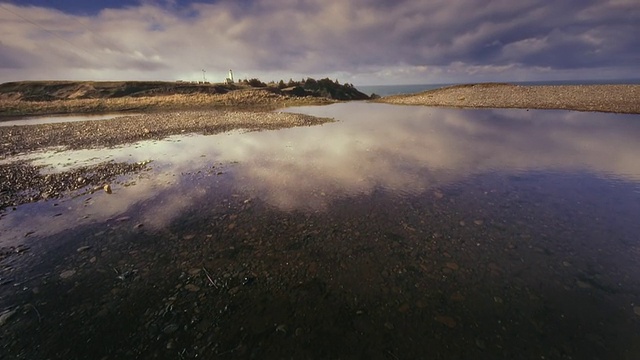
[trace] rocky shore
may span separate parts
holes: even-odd
[[[48,147],[62,146],[71,149],[111,146],[151,139],[159,139],[172,135],[184,133],[192,133],[213,134],[238,129],[261,130],[300,126],[317,125],[332,121],[331,119],[314,117],[300,114],[269,112],[213,111],[187,111],[179,112],[153,113],[121,117],[104,121],[88,121],[48,124],[22,126],[0,127],[0,137],[3,141],[0,145],[0,160],[16,154]]]
[[[0,165],[0,211],[8,207],[49,198],[61,197],[65,192],[84,188],[88,191],[95,191],[96,187],[100,189],[118,176],[143,170],[146,164],[134,164],[106,162],[98,165],[46,176],[41,174],[40,168],[25,162],[10,160],[15,155],[53,147],[61,147],[69,149],[104,147],[114,146],[144,140],[161,139],[171,135],[186,133],[212,134],[238,129],[257,130],[276,129],[289,127],[319,125],[333,120],[326,118],[319,118],[299,114],[270,112],[186,111],[128,116],[102,121],[88,121],[20,126],[0,127],[0,160],[4,160]]]
[[[508,108],[555,109],[640,114],[640,85],[572,85],[550,86],[522,86],[498,83],[486,83],[454,86],[432,90],[416,94],[398,95],[384,97],[375,101],[394,104],[474,108]]]

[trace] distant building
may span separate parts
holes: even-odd
[[[232,70],[230,68],[229,72],[229,76],[225,79],[225,81],[227,84],[232,84],[234,83],[233,74]]]

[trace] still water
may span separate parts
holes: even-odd
[[[1,349],[11,358],[361,358],[384,359],[640,359],[640,160],[640,120],[639,116],[560,111],[466,110],[356,103],[286,110],[336,118],[337,122],[321,126],[273,131],[180,136],[111,149],[35,153],[23,157],[54,172],[105,161],[151,161],[151,170],[117,180],[111,193],[81,193],[62,199],[23,205],[0,214],[0,245],[3,249],[0,288]]]
[[[133,113],[120,113],[118,114],[109,114],[87,115],[86,114],[80,115],[71,115],[49,116],[34,117],[11,120],[0,121],[0,126],[17,126],[30,125],[47,124],[60,123],[84,121],[109,120],[118,117],[125,116],[138,115]]]

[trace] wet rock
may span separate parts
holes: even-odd
[[[76,274],[76,270],[68,270],[64,271],[59,275],[61,279],[68,279],[75,275]]]
[[[450,300],[455,302],[459,302],[464,301],[465,297],[458,291],[457,291],[450,296]]]
[[[82,246],[76,249],[77,252],[83,252],[90,249],[92,247],[90,246]]]
[[[447,268],[452,270],[455,271],[459,269],[459,265],[453,262],[447,262],[446,265]]]
[[[171,334],[176,332],[179,328],[179,325],[177,324],[170,324],[166,326],[165,326],[163,330],[163,333],[167,334]]]
[[[191,292],[198,292],[200,289],[201,288],[193,284],[187,284],[186,286],[185,284],[185,289]]]
[[[453,318],[448,316],[442,315],[438,315],[433,319],[438,322],[450,328],[452,328],[456,327],[457,323]]]
[[[593,287],[588,283],[584,281],[580,280],[576,280],[576,285],[580,288],[585,289],[589,289]]]
[[[5,325],[12,316],[17,312],[17,308],[15,309],[6,311],[1,314],[0,315],[0,326],[1,326]]]
[[[282,333],[285,334],[287,333],[287,326],[284,324],[282,324],[276,327],[276,332]]]

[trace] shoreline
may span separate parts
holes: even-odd
[[[313,126],[335,121],[332,119],[315,117],[301,114],[277,112],[207,111],[176,112],[151,113],[118,117],[107,121],[89,121],[0,127],[0,136],[3,140],[0,146],[0,216],[4,210],[26,203],[61,197],[70,192],[81,190],[92,192],[109,184],[121,175],[137,173],[146,169],[147,163],[124,163],[104,162],[99,164],[66,171],[52,175],[45,175],[40,171],[42,166],[31,165],[28,161],[12,159],[14,156],[61,146],[66,150],[119,146],[145,140],[160,140],[169,136],[192,133],[213,134],[242,129],[250,131],[268,130],[302,126]]]
[[[501,108],[546,109],[640,114],[640,85],[539,85],[525,86],[502,83],[479,83],[453,86],[431,90],[414,94],[393,95],[374,100],[374,102],[404,105],[434,106],[464,108]]]
[[[181,111],[150,113],[135,115],[126,115],[103,121],[84,121],[44,124],[0,127],[0,138],[4,139],[0,147],[0,160],[22,153],[53,147],[62,146],[69,149],[108,147],[132,143],[143,140],[158,140],[173,135],[188,133],[214,134],[238,129],[259,130],[268,130],[299,126],[307,126],[318,125],[333,121],[333,119],[313,117],[308,115],[280,112],[230,111],[209,110],[211,111]]]
[[[224,94],[206,94],[202,93],[161,95],[157,96],[81,99],[72,99],[41,101],[36,101],[0,99],[0,122],[10,120],[28,117],[59,115],[83,115],[127,112],[154,113],[197,110],[207,111],[216,110],[269,111],[294,106],[321,105],[339,102],[339,100],[320,97],[289,97],[264,90],[252,89],[230,91]]]

